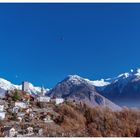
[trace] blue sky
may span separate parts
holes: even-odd
[[[88,4],[1,4],[0,5],[0,77],[7,79],[16,84],[20,84],[22,80],[27,80],[38,86],[39,85],[43,84],[47,87],[53,87],[58,82],[70,74],[76,74],[91,79],[98,79],[112,77],[117,75],[123,72],[128,71],[132,68],[140,67],[140,4],[94,4],[96,3]]]

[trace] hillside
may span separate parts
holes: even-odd
[[[84,103],[80,102],[66,100],[62,103],[58,105],[55,103],[55,99],[52,98],[50,101],[44,102],[40,102],[37,98],[19,90],[14,90],[6,94],[5,100],[0,100],[4,105],[4,110],[6,114],[5,118],[0,121],[0,136],[3,137],[7,136],[7,128],[13,128],[15,131],[14,137],[72,137],[131,137],[140,136],[140,110],[134,109],[123,108],[122,110],[113,111],[107,107],[101,106],[91,107]],[[15,103],[19,103],[26,104],[26,108],[15,106]],[[33,129],[32,133],[26,130],[30,128]]]
[[[53,110],[59,114],[57,118],[53,121],[55,121],[55,125],[46,126],[44,136],[59,137],[66,137],[64,136],[71,137],[133,137],[140,136],[140,111],[136,110],[123,109],[123,110],[118,112],[114,112],[109,109],[105,108],[91,108],[84,104],[85,105],[76,104],[68,102],[67,102],[58,107],[55,107]]]

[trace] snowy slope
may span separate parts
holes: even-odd
[[[131,69],[130,72],[127,72],[120,74],[116,77],[104,79],[98,80],[94,80],[84,79],[86,80],[90,83],[92,84],[99,89],[104,89],[108,86],[112,84],[119,83],[120,87],[119,86],[120,90],[126,86],[124,85],[128,85],[126,84],[131,81],[131,80],[136,81],[140,80],[140,69],[136,68],[138,69]]]
[[[140,107],[140,103],[139,105],[140,99],[140,69],[136,69],[132,70],[131,68],[130,72],[128,72],[121,74],[118,76],[114,78],[112,78],[112,82],[103,90],[99,93],[101,94],[112,101],[122,106],[135,107]]]
[[[5,90],[10,90],[15,89],[20,87],[17,85],[15,85],[8,81],[2,78],[0,78],[0,88],[4,89]]]
[[[120,93],[124,87],[129,83],[131,82],[138,81],[140,80],[140,69],[133,69],[135,70],[131,69],[130,72],[126,72],[121,74],[114,78],[110,79],[111,83],[110,81],[110,85],[113,85],[115,84],[119,87]]]
[[[10,90],[17,89],[21,90],[22,88],[22,86],[21,85],[17,85],[13,84],[9,81],[6,80],[2,78],[0,78],[0,87],[1,91],[0,89],[0,94],[4,93],[4,91]],[[41,92],[41,87],[37,87],[30,83],[29,84],[29,93],[33,94],[37,94],[37,93]],[[44,89],[46,93],[49,89]]]
[[[76,81],[78,85],[78,81],[79,82],[83,80],[84,80],[93,85],[97,87],[101,87],[106,86],[110,84],[110,80],[103,80],[105,79],[97,80],[91,80],[84,78],[81,77],[77,75],[69,75],[68,77],[70,78],[71,82],[72,82],[76,83]]]

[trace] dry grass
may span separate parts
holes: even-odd
[[[133,137],[140,136],[140,111],[136,109],[129,109],[125,108],[121,111],[117,112],[114,112],[109,109],[105,108],[91,108],[85,105],[84,106],[79,104],[76,105],[72,103],[68,103],[58,107],[55,111],[64,119],[60,119],[61,123],[60,124],[58,120],[58,124],[66,135],[69,136],[80,136],[99,137]]]

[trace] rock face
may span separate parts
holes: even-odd
[[[75,100],[80,102],[84,102],[90,105],[91,106],[98,106],[107,107],[113,110],[119,110],[120,108],[120,107],[116,105],[101,95],[97,93],[95,86],[88,81],[76,75],[71,75],[73,76],[69,76],[61,82],[57,84],[54,88],[49,91],[48,95],[52,97],[60,97],[71,100]]]

